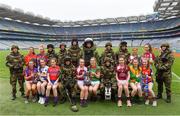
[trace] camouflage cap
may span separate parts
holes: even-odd
[[[16,45],[12,45],[11,48],[11,50],[15,49],[19,50],[19,47]]]
[[[126,46],[127,48],[127,42],[126,41],[122,41],[120,44],[120,46]]]
[[[71,61],[71,57],[67,55],[66,57],[65,55],[64,62],[69,61]]]
[[[48,44],[47,46],[47,50],[49,48],[53,48],[54,50],[54,45],[52,44]]]
[[[112,43],[111,42],[107,42],[105,45],[105,47],[110,46],[112,47]]]
[[[61,43],[59,46],[60,49],[62,45],[63,46],[66,48],[66,47],[65,43]]]
[[[161,45],[161,49],[163,47],[165,47],[169,48],[171,46],[167,43],[165,43]]]

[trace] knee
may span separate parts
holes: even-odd
[[[128,86],[124,85],[124,89],[127,90],[128,90]]]
[[[31,87],[27,87],[27,91],[31,91]]]
[[[84,91],[88,91],[88,87],[84,87]]]
[[[137,90],[137,88],[136,87],[131,88],[134,89],[132,90],[136,92]]]
[[[47,90],[51,90],[51,86],[47,86]]]
[[[85,90],[84,86],[83,88],[82,86],[81,91],[84,92]]]
[[[45,84],[41,84],[41,88],[45,88]]]
[[[53,91],[56,90],[57,90],[57,86],[53,86],[52,89],[53,87]]]
[[[97,88],[93,88],[93,92],[96,92],[97,90]]]
[[[137,88],[138,91],[142,91],[141,87],[139,85]]]
[[[93,89],[91,88],[89,88],[89,90],[91,93]]]
[[[119,84],[118,89],[122,89],[122,85],[120,85]]]
[[[36,86],[32,86],[32,90],[35,91],[36,90]]]

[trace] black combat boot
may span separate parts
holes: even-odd
[[[167,96],[166,102],[169,103],[171,103],[171,96]]]
[[[156,98],[157,99],[162,99],[162,94],[160,93],[159,92]]]
[[[16,95],[14,93],[11,98],[11,100],[15,100],[16,99]]]

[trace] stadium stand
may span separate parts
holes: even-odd
[[[170,43],[171,45],[175,46],[179,46],[180,40],[180,0],[157,0],[154,6],[155,14],[137,16],[123,17],[102,19],[90,20],[70,22],[66,22],[58,21],[53,20],[39,16],[34,16],[33,13],[25,13],[21,10],[13,9],[9,6],[5,5],[0,5],[0,49],[9,49],[12,44],[17,44],[20,48],[25,49],[31,46],[37,48],[39,44],[46,44],[51,43],[58,47],[59,43],[63,42],[70,46],[70,42],[69,41],[73,38],[78,38],[80,42],[80,45],[82,45],[83,40],[88,37],[93,38],[98,46],[104,46],[106,42],[111,41],[113,44],[113,46],[118,46],[120,42],[124,40],[128,42],[128,46],[141,46],[147,43],[151,43],[154,47],[158,47],[161,43],[166,41]],[[179,47],[176,47],[178,52]],[[166,5],[160,5],[164,3]],[[173,7],[170,10],[169,7]]]

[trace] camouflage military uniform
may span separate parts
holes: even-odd
[[[82,52],[80,47],[79,47],[77,39],[73,39],[71,45],[71,46],[68,50],[68,55],[71,57],[72,63],[76,68],[78,66],[78,62],[81,57],[82,59]],[[77,44],[78,45],[73,45],[73,42],[76,42]]]
[[[47,49],[52,48],[52,51],[50,51],[48,50],[46,54],[47,60],[48,58],[47,65],[50,66],[50,61],[52,58],[56,58],[57,60],[58,57],[56,53],[55,54],[54,46],[52,44],[48,44],[47,47]]]
[[[104,95],[105,86],[109,84],[111,85],[112,89],[112,97],[114,97],[113,99],[115,99],[115,94],[117,89],[117,84],[115,76],[114,68],[112,64],[112,60],[110,58],[106,57],[104,61],[104,65],[101,67],[101,82],[100,87],[101,93],[103,93]],[[108,62],[110,62],[110,64],[108,67],[105,63]]]
[[[123,50],[122,48],[123,46],[127,47],[127,42],[121,42],[119,48],[119,50],[116,54],[116,62],[118,65],[118,61],[120,57],[124,57],[125,59],[126,64],[130,63],[129,62],[130,53],[129,53],[127,48]]]
[[[166,50],[162,51],[160,55],[160,56],[155,59],[155,66],[157,70],[156,73],[156,81],[158,84],[158,94],[157,98],[162,98],[163,86],[163,82],[165,85],[167,97],[167,102],[170,103],[171,101],[171,86],[172,74],[171,70],[174,60],[174,58],[171,51],[169,49],[169,44],[163,44],[162,43],[161,48],[164,47],[166,47]]]
[[[77,90],[77,88],[75,76],[75,68],[72,64],[72,63],[69,64],[71,65],[66,65],[65,63],[66,61],[70,61],[71,62],[71,58],[68,56],[66,56],[64,60],[64,67],[63,65],[61,72],[62,70],[62,76],[61,80],[62,86],[60,89],[60,91],[63,91],[65,87],[66,88],[68,89],[68,90],[73,103],[73,104],[77,104],[75,102],[75,98]]]
[[[101,62],[100,60],[102,66],[106,57],[110,58],[112,63],[113,63],[114,66],[115,62],[115,54],[113,50],[112,49],[108,50],[107,48],[108,46],[112,47],[112,45],[110,42],[106,43],[105,47],[106,47],[105,51],[102,53],[101,58]]]
[[[94,44],[92,39],[91,38],[87,38],[86,40],[85,38],[85,41],[83,45],[83,57],[85,61],[85,65],[86,67],[90,65],[90,59],[93,57],[95,57],[97,61],[98,64],[99,62],[99,56],[97,51],[96,50],[96,45]],[[88,43],[91,43],[92,46],[89,48],[85,45]]]
[[[19,50],[18,46],[13,45],[11,49],[11,50],[12,52],[6,57],[6,66],[9,67],[10,73],[10,83],[12,87],[12,99],[13,101],[16,97],[16,84],[18,80],[18,82],[20,87],[20,91],[23,96],[24,94],[24,84],[23,86],[24,82],[23,71],[24,59],[23,54],[22,56],[19,52],[15,53],[12,50],[14,49],[18,49]]]
[[[64,44],[60,44],[60,50],[58,56],[58,62],[59,66],[63,66],[64,64],[64,60],[65,56],[69,55],[68,54],[67,50],[66,49],[66,45]],[[63,50],[62,51],[61,46],[65,46],[65,49]]]

